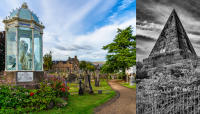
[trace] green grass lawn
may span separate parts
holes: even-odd
[[[92,82],[92,86],[95,93],[95,94],[92,95],[86,94],[82,96],[77,95],[79,94],[70,95],[68,101],[67,100],[68,104],[66,107],[60,108],[55,108],[50,110],[39,112],[33,113],[36,114],[92,114],[94,110],[94,108],[104,103],[110,99],[115,96],[116,93],[111,88],[107,83],[106,81],[102,81],[101,79],[100,86],[101,87],[96,87],[94,86],[94,82]],[[70,92],[78,92],[78,84],[71,83],[70,85],[69,83],[70,88]],[[108,91],[103,91],[103,94],[97,94],[96,91],[100,89],[102,90],[106,90]]]
[[[110,86],[108,85],[106,80],[101,80],[100,82],[100,86],[99,87],[95,87],[95,85],[94,81],[91,81],[92,87],[94,92],[97,92],[97,90],[104,90],[102,91],[107,90],[105,91],[110,90],[112,90]],[[69,92],[71,93],[75,93],[78,94],[79,86],[79,84],[77,83],[68,83],[68,85],[70,88]]]
[[[121,85],[129,88],[136,89],[136,84],[135,82],[133,86],[131,86],[130,83],[122,82],[120,82]]]

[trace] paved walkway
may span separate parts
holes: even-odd
[[[101,106],[96,108],[95,112],[97,113],[95,114],[136,114],[136,90],[131,89],[121,86],[118,82],[117,84],[117,80],[113,80],[109,82],[109,83],[114,90],[118,91],[118,95],[110,101],[106,103]]]

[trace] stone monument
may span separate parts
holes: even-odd
[[[79,95],[83,95],[84,94],[82,84],[82,78],[79,78]]]
[[[183,26],[180,21],[178,16],[175,10],[173,10],[166,23],[161,33],[148,58],[144,59],[143,62],[145,66],[145,67],[150,68],[156,67],[163,64],[168,65],[168,64],[181,63],[188,61],[190,61],[195,62],[197,59],[197,55],[185,31]]]
[[[100,66],[99,63],[96,67],[96,73],[95,82],[95,86],[98,87],[100,86],[100,78],[99,80],[100,76]]]
[[[29,9],[27,4],[23,3],[21,7],[12,11],[10,14],[3,22],[5,25],[6,39],[6,43],[5,49],[6,47],[5,56],[5,74],[6,82],[9,84],[18,85],[22,85],[26,87],[32,86],[37,84],[42,81],[43,77],[43,40],[42,35],[43,37],[43,31],[44,27],[35,14]]]

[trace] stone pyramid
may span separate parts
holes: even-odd
[[[148,59],[144,60],[144,62],[154,64],[168,63],[168,64],[178,61],[176,60],[189,59],[196,59],[197,57],[196,53],[187,35],[175,10],[173,10],[166,23],[159,37],[150,54]]]

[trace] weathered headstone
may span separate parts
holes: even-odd
[[[100,78],[99,80],[100,76],[100,65],[98,64],[96,68],[96,72],[95,85],[97,87],[99,87],[100,83]]]
[[[90,89],[89,92],[91,95],[93,92],[93,90],[91,84],[90,75],[88,75],[89,88]]]
[[[83,93],[82,83],[82,79],[80,79],[79,84],[79,95],[83,95],[84,91]]]

